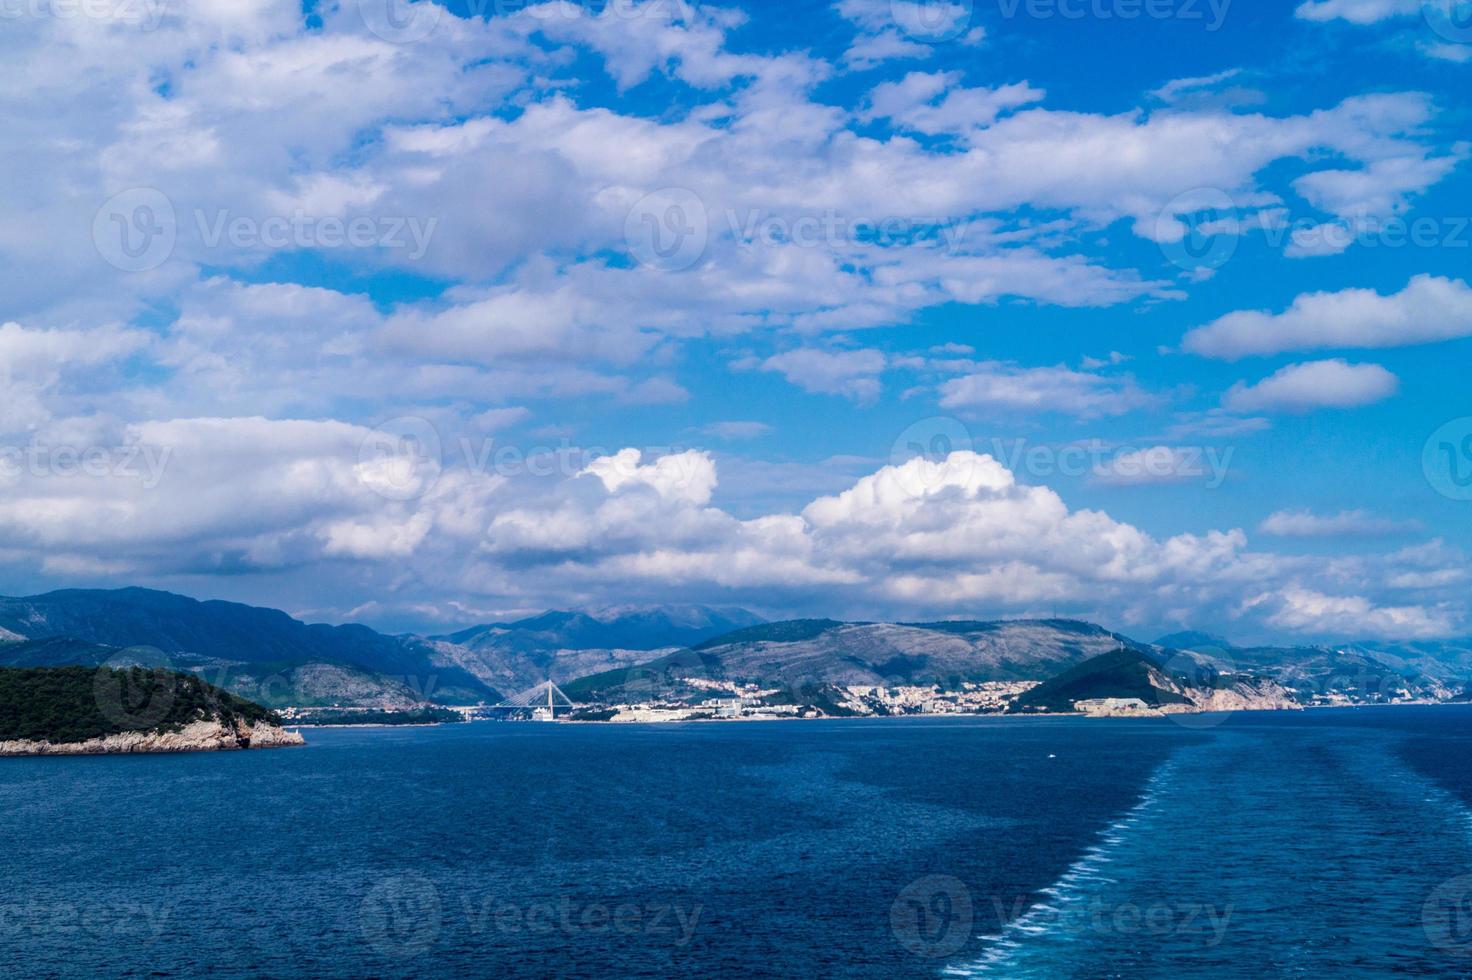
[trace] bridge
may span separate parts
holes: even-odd
[[[511,711],[516,710],[530,710],[532,719],[549,721],[556,720],[556,711],[559,707],[570,711],[575,705],[551,679],[525,691],[507,698],[491,708]]]

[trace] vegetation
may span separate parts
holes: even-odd
[[[54,743],[73,743],[125,732],[176,731],[198,720],[217,719],[226,724],[266,722],[277,723],[279,719],[265,708],[216,688],[195,676],[156,668],[135,667],[123,670],[78,666],[47,668],[0,668],[0,740],[42,740]]]
[[[459,712],[442,708],[425,707],[405,710],[344,710],[322,709],[299,713],[292,722],[307,725],[356,725],[373,726],[437,724],[462,722],[464,718]]]
[[[1189,703],[1189,699],[1160,685],[1172,683],[1182,687],[1184,679],[1170,674],[1139,650],[1121,649],[1088,660],[1027,691],[1014,702],[1012,711],[1071,712],[1075,701],[1102,698],[1137,698],[1152,707]]]
[[[831,629],[844,625],[839,621],[828,619],[802,619],[752,626],[727,633],[693,646],[693,650],[703,650],[731,644],[763,641],[782,643],[797,642],[813,639]]]

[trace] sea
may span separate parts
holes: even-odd
[[[1472,977],[1472,706],[1398,706],[1142,719],[1026,718],[886,719],[629,726],[486,722],[432,728],[307,730],[307,748],[203,755],[0,759],[0,971],[7,977],[969,977],[1206,978]]]

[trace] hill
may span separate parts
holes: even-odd
[[[1019,695],[1010,708],[1018,712],[1067,712],[1076,710],[1078,702],[1111,699],[1136,699],[1149,709],[1160,711],[1232,710],[1295,707],[1291,694],[1271,679],[1221,672],[1206,660],[1168,651],[1155,652],[1122,647],[1072,667]]]
[[[203,750],[301,744],[300,737],[280,730],[280,718],[265,708],[210,685],[193,675],[140,667],[123,670],[74,666],[47,668],[0,668],[0,755]]]
[[[657,655],[696,645],[712,637],[761,623],[760,617],[743,609],[696,606],[661,606],[653,607],[623,607],[591,612],[552,611],[518,621],[474,626],[448,635],[429,638],[438,656],[475,676],[483,683],[508,692],[521,692],[550,678],[560,683],[609,669],[630,668]]]
[[[332,626],[303,623],[278,610],[220,601],[201,601],[170,593],[138,588],[112,590],[62,590],[36,596],[0,598],[0,666],[97,665],[121,656],[123,662],[201,672],[222,687],[275,705],[348,703],[403,707],[431,701],[470,701],[499,698],[499,693],[443,655],[435,645],[419,637],[383,635],[361,625]]]
[[[812,694],[848,686],[939,685],[950,690],[968,682],[1044,680],[1065,669],[1123,645],[1138,648],[1134,642],[1095,625],[1067,620],[1011,621],[950,621],[926,623],[849,623],[818,619],[763,624],[713,638],[687,651],[586,677],[563,687],[569,696],[583,701],[645,699],[690,688],[689,680],[711,679]]]

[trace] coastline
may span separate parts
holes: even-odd
[[[62,743],[27,739],[0,741],[0,757],[72,756],[180,753],[247,750],[304,746],[307,742],[299,733],[271,724],[228,726],[218,721],[197,721],[173,732],[150,731],[126,732],[76,742]]]

